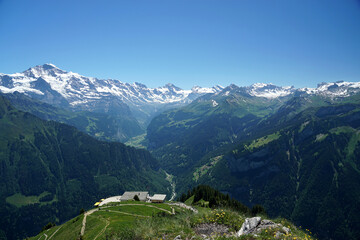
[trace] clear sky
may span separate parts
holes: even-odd
[[[124,82],[141,82],[150,87],[161,86],[170,82],[180,87],[188,89],[195,85],[207,87],[219,84],[225,86],[231,83],[243,86],[258,82],[272,83],[280,86],[293,85],[297,87],[315,87],[317,83],[342,80],[349,81],[360,81],[360,0],[166,0],[116,0],[112,1],[68,0],[0,0],[0,73],[22,72],[32,66],[48,63],[53,63],[62,69],[93,77],[118,79]]]

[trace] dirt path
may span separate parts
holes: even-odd
[[[109,207],[102,207],[101,210],[98,208],[90,210],[84,213],[84,217],[82,223],[82,227],[80,233],[81,236],[83,236],[85,232],[86,225],[86,221],[87,217],[88,216],[97,211],[104,211],[114,212],[137,217],[142,217],[147,218],[151,216],[146,216],[135,214],[120,211],[110,210],[102,210],[107,208]],[[128,205],[137,206],[143,206],[155,208],[159,210],[167,212],[170,214],[173,214],[170,211],[159,207],[143,204],[121,204],[120,207],[123,206],[130,206]],[[103,234],[109,225],[111,221],[105,220],[106,221],[106,225],[102,230],[94,239],[95,240],[96,239]],[[60,228],[59,228],[51,235],[49,239],[57,232]],[[45,239],[46,240],[47,236],[47,234]]]
[[[176,202],[178,203],[166,203],[171,206],[176,206],[180,207],[193,211],[194,213],[198,213],[198,210],[192,207],[180,202]]]
[[[104,233],[108,226],[109,226],[110,222],[109,220],[105,219],[106,223],[106,225],[99,233],[94,239],[95,240]],[[103,219],[97,218],[101,220]]]
[[[98,211],[98,208],[94,209],[88,211],[84,213],[84,217],[82,222],[82,226],[80,234],[82,236],[84,235],[86,224],[86,219],[88,215],[90,215],[95,212]]]
[[[63,227],[61,226],[55,231],[54,232],[48,239],[48,235],[45,233],[37,239],[40,240],[44,235],[45,237],[45,239],[44,240],[50,239],[49,240]]]
[[[49,238],[49,240],[63,227],[61,225]]]
[[[172,212],[166,209],[165,209],[155,206],[143,204],[119,204],[121,205],[117,205],[116,207],[127,206],[143,206],[155,208],[159,210],[164,211],[170,214],[172,214]],[[108,208],[110,207],[104,207],[100,209]]]
[[[43,235],[38,238],[38,240],[39,240],[44,236],[45,236],[45,240],[47,240],[48,236],[48,235],[44,233]]]
[[[119,213],[132,216],[139,217],[143,217],[146,218],[151,216],[146,216],[135,214],[125,212],[113,210],[103,210],[105,211]],[[101,209],[100,211],[102,211]]]
[[[149,207],[158,209],[159,210],[164,211],[170,214],[171,214],[173,213],[168,210],[155,206],[143,204],[122,204],[125,205],[140,205]]]

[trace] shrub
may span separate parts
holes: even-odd
[[[80,216],[82,213],[83,215],[85,211],[84,208],[81,208],[79,212]]]
[[[255,216],[259,214],[266,215],[267,215],[265,209],[262,205],[257,205],[259,204],[255,205],[254,205],[251,210],[252,217],[253,216]]]
[[[41,232],[51,228],[55,226],[56,226],[56,224],[52,222],[49,222],[49,223],[42,227],[42,228]]]

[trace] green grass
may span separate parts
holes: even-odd
[[[53,228],[44,231],[40,233],[36,236],[32,237],[28,240],[38,240],[40,237],[40,240],[43,240],[47,237],[43,234],[45,234],[49,237],[46,238],[48,239],[52,236],[51,240],[52,239],[61,240],[78,239],[80,235],[81,227],[82,225],[83,215],[80,215],[59,226],[51,227]]]
[[[125,202],[116,203],[115,206],[118,206],[132,204],[143,205],[150,206],[149,208],[150,210],[152,205],[153,206],[164,209],[165,210],[171,211],[171,207],[174,207],[172,206],[167,205],[169,204],[163,203],[157,203],[155,204],[146,202],[136,201],[123,201]],[[136,207],[135,205],[134,207]]]
[[[151,216],[160,212],[163,210],[160,210],[154,206],[150,205],[121,205],[117,207],[112,207],[104,209],[106,211],[115,211],[120,212],[127,213],[144,216]]]
[[[185,201],[185,204],[189,205],[193,205],[192,204],[194,200],[194,195],[192,196],[188,199]]]
[[[256,148],[258,148],[267,144],[271,142],[280,138],[280,134],[281,133],[278,132],[262,137],[251,142],[251,144],[243,146],[246,147],[244,148],[251,151]]]
[[[156,207],[170,210],[172,206],[165,204],[155,204],[131,201],[127,201],[114,206],[110,206],[101,208],[97,211],[87,216],[87,222],[83,239],[97,239],[101,240],[110,239],[172,239],[179,235],[184,239],[190,239],[193,235],[197,239],[202,239],[194,232],[194,227],[203,223],[215,223],[228,226],[231,232],[239,231],[246,217],[238,212],[227,209],[213,209],[201,207],[196,207],[200,212],[196,214],[187,210],[177,208],[175,215],[170,215],[160,209],[154,208]],[[40,239],[45,239],[45,234],[55,240],[79,239],[83,216],[81,215],[60,226],[56,226],[34,237],[30,238],[31,240]],[[275,221],[291,229],[291,235],[283,235],[283,239],[311,239],[308,232],[296,227],[285,219],[276,219]],[[239,239],[274,239],[274,234],[278,229],[269,229],[261,233],[257,236],[246,236]],[[213,239],[233,239],[222,236],[218,236]]]
[[[324,138],[325,140],[328,135],[329,134],[318,134],[316,137],[315,142],[320,142],[324,140]]]
[[[146,133],[130,138],[127,142],[125,142],[126,145],[138,148],[146,149],[146,148],[143,144],[144,140],[145,142]]]
[[[19,193],[17,193],[13,195],[6,198],[6,202],[15,206],[19,208],[20,207],[32,204],[40,203],[41,205],[45,204],[49,204],[57,200],[56,199],[54,196],[54,199],[50,201],[44,202],[42,202],[38,201],[43,197],[51,193],[47,192],[44,192],[37,196],[25,196]]]
[[[331,133],[338,135],[344,133],[351,133],[356,132],[356,129],[353,128],[349,126],[342,126],[340,127],[334,128],[329,131]]]
[[[222,155],[210,159],[209,162],[202,166],[196,169],[193,174],[193,179],[196,183],[200,177],[204,175],[212,168],[218,163],[218,161],[222,159],[223,155]]]
[[[84,239],[95,239],[99,234],[99,238],[100,237],[103,229],[105,229],[108,220],[105,218],[107,218],[106,214],[98,214],[97,212],[93,214],[88,216],[87,217],[87,221],[85,230]]]
[[[360,141],[360,133],[358,132],[355,133],[351,136],[350,140],[346,149],[347,151],[347,157],[348,161],[353,155],[354,157],[354,152],[356,148],[356,147]]]
[[[350,137],[349,141],[346,148],[345,148],[347,155],[347,160],[350,160],[353,155],[354,157],[354,152],[358,143],[360,142],[360,132],[357,130],[349,126],[343,126],[335,128],[334,128],[329,131],[329,132],[337,135],[344,134],[348,134]]]

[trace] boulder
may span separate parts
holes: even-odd
[[[286,233],[284,234],[289,234],[289,233],[291,230],[290,229],[286,227],[282,227],[282,230]]]
[[[255,217],[251,218],[246,218],[244,223],[242,225],[241,229],[237,232],[237,236],[245,235],[253,232],[259,224],[261,221],[261,217]]]
[[[280,224],[278,224],[266,219],[261,220],[261,217],[255,217],[251,218],[246,218],[241,228],[236,234],[236,236],[240,236],[250,234],[255,234],[253,235],[260,233],[265,229],[272,228],[277,228],[282,227],[282,229],[287,235],[290,231],[290,229],[285,227]],[[281,235],[277,236],[280,237],[280,236]]]

